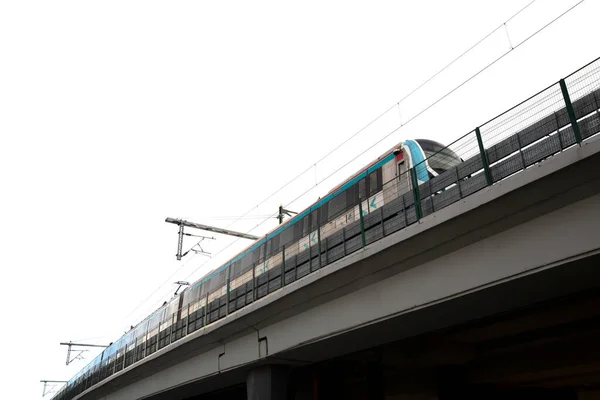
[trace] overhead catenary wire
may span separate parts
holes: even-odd
[[[439,70],[437,72],[389,107],[384,111],[342,142],[333,148],[312,164],[265,198],[254,207],[241,216],[243,217],[259,207],[278,193],[287,187],[313,168],[315,168],[315,181],[317,180],[316,175],[316,166],[357,136],[375,123],[392,110],[398,106],[454,64],[500,29],[530,6],[538,0],[532,0],[500,25],[484,36],[454,59]],[[236,219],[230,224],[226,228],[230,227],[240,219]]]
[[[227,229],[240,220],[248,216],[248,214],[270,199],[317,165],[389,112],[443,72],[500,29],[504,28],[506,23],[512,20],[530,6],[537,0],[532,0],[504,22],[487,34],[441,69],[406,95],[341,143],[332,149],[307,168],[265,198],[257,205],[227,225]],[[567,10],[513,47],[511,42],[511,48],[500,56],[488,64],[454,88],[417,113],[401,125],[389,132],[366,149],[322,179],[317,181],[311,188],[305,191],[290,202],[286,203],[286,208],[335,174],[350,164],[354,159],[370,150],[403,127],[420,116],[499,61],[545,29],[557,20],[585,1],[581,0]],[[195,254],[184,264],[128,315],[132,314],[155,294],[177,273],[194,258]],[[275,213],[262,221],[246,233],[250,233],[278,214]],[[236,239],[213,255],[215,257],[236,243],[240,239]],[[210,260],[206,260],[187,276],[187,280]]]
[[[455,87],[418,112],[418,113],[402,124],[386,134],[366,149],[355,155],[347,162],[317,182],[313,186],[302,193],[291,201],[286,203],[285,207],[288,207],[341,170],[349,165],[358,157],[364,154],[411,122],[419,117],[472,80],[491,67],[512,52],[527,42],[563,16],[565,15],[585,1],[581,0],[580,1],[556,17],[526,38],[502,54]],[[268,221],[277,214],[276,213],[264,220],[245,233],[252,233],[254,230]],[[239,238],[217,252],[215,256],[223,252],[237,242]],[[210,260],[207,260],[195,269],[186,279],[188,279]]]
[[[285,204],[287,208],[300,198],[311,191],[317,186],[331,177],[354,161],[358,157],[366,153],[384,140],[423,114],[466,84],[518,48],[545,29],[560,18],[565,15],[585,1],[586,0],[581,0],[559,15],[526,38],[510,49],[498,57],[442,96],[420,111],[418,113],[402,124],[386,134],[366,149],[353,156],[351,160],[347,162],[319,181],[314,186],[307,190],[290,202]]]
[[[434,79],[467,54],[491,36],[501,28],[506,27],[506,23],[510,22],[513,19],[530,6],[538,0],[533,0],[522,8],[501,24],[487,34],[466,50],[446,65],[433,75],[410,92],[398,101],[394,106],[390,107],[390,109],[398,105],[419,90],[428,83]]]

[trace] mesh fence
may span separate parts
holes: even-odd
[[[600,125],[600,114],[599,110],[600,100],[600,61],[596,61],[586,66],[565,78],[565,82],[573,107],[582,140],[588,138],[598,132]]]
[[[505,113],[487,123],[481,127],[482,139],[489,164],[493,182],[499,181],[548,157],[575,143],[574,137],[559,132],[564,127],[570,123],[565,107],[565,101],[559,84],[555,84]]]

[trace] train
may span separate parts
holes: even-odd
[[[243,307],[324,265],[322,243],[343,233],[344,250],[338,253],[338,259],[361,246],[356,245],[360,230],[357,226],[361,215],[365,218],[381,209],[383,205],[411,191],[414,185],[419,185],[460,164],[462,160],[453,151],[436,141],[425,139],[411,139],[398,144],[335,187],[323,197],[258,240],[224,264],[199,279],[154,312],[109,346],[82,371],[73,378],[78,387],[86,388],[129,366],[175,341]],[[414,179],[409,172],[415,166]],[[333,262],[336,258],[333,254],[327,262]]]

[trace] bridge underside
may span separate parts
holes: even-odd
[[[484,398],[489,399],[546,398],[567,399],[598,398],[600,389],[600,297],[600,254],[594,254],[550,269],[429,307],[418,313],[410,313],[284,353],[269,361],[287,367],[286,381],[290,399],[433,399]],[[247,374],[257,366],[250,365],[233,371],[225,372],[209,381],[202,381],[151,397],[155,399],[179,398],[200,399],[247,399]],[[212,391],[209,385],[226,388]],[[425,333],[413,335],[417,330]],[[206,393],[198,397],[193,393]],[[362,350],[348,352],[353,348]]]

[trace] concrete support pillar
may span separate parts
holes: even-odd
[[[267,365],[258,367],[250,371],[247,377],[247,400],[286,400],[288,397],[288,377],[289,371],[286,366],[274,365]]]
[[[443,367],[438,367],[434,374],[435,376],[435,381],[437,392],[437,398],[440,400],[461,400],[470,398],[467,387],[463,383],[463,372],[459,367],[453,366],[445,366]]]
[[[385,387],[383,369],[382,365],[378,363],[370,366],[369,371],[367,375],[367,385],[368,395],[369,400],[385,400]]]

